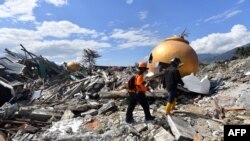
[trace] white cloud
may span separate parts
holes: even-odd
[[[204,22],[214,22],[214,23],[223,21],[233,17],[234,16],[235,16],[243,11],[241,10],[228,10],[224,12],[214,16],[212,16],[204,20]]]
[[[98,33],[94,30],[92,30],[84,28],[79,27],[79,26],[68,21],[61,21],[57,22],[53,21],[47,22],[49,21],[45,21],[39,26],[37,28],[38,31],[37,32],[43,36],[50,36],[59,38],[68,37],[72,34],[81,34],[86,35],[99,36],[97,35]]]
[[[89,48],[97,50],[103,48],[107,48],[112,46],[108,43],[104,42],[100,42],[92,40],[82,40],[76,39],[74,40],[50,40],[38,41],[34,41],[32,44],[28,44],[29,48],[28,49],[38,54],[43,54],[49,56],[65,56],[65,57],[69,55],[73,56],[79,54],[77,53],[81,53],[82,49],[87,48]]]
[[[147,18],[148,12],[149,11],[140,11],[138,14],[140,20],[143,20]]]
[[[89,48],[97,50],[105,49],[111,47],[111,44],[105,41],[96,40],[92,40],[88,38],[78,39],[80,38],[76,36],[66,39],[49,39],[45,36],[52,35],[56,37],[60,37],[69,36],[69,34],[78,33],[77,30],[79,30],[79,33],[82,34],[86,33],[89,34],[100,34],[95,32],[91,32],[92,30],[87,29],[76,26],[71,26],[75,24],[70,23],[68,28],[63,29],[67,31],[61,31],[54,33],[47,30],[54,26],[49,26],[41,25],[35,30],[22,29],[12,28],[0,28],[0,53],[3,53],[4,48],[7,48],[11,50],[17,52],[21,52],[19,44],[23,44],[28,50],[36,54],[59,60],[60,61],[68,61],[68,59],[73,59],[81,57],[81,52],[83,48]],[[60,27],[60,25],[55,24],[56,26]],[[103,32],[101,35],[106,36]],[[59,28],[53,27],[57,30]],[[61,27],[67,27],[66,25]],[[49,32],[46,34],[43,32]],[[62,35],[56,35],[60,33]],[[66,21],[63,22],[67,23]]]
[[[133,2],[133,0],[126,0],[127,5],[128,4],[132,4]]]
[[[250,39],[250,32],[247,28],[246,26],[238,24],[233,26],[230,32],[226,33],[214,33],[210,34],[207,36],[196,40],[191,42],[191,46],[195,49],[197,53],[222,53],[245,44],[249,43]]]
[[[122,29],[115,29],[110,37],[111,38],[116,39],[116,42],[118,42],[118,47],[121,48],[134,48],[139,47],[152,46],[156,45],[157,42],[159,42],[159,40],[154,33],[155,32],[151,32],[144,29],[131,29],[127,31],[126,31]]]
[[[107,36],[103,36],[101,39],[101,41],[107,41],[109,38]]]
[[[0,18],[11,18],[15,20],[22,21],[34,21],[35,19],[34,15],[33,14],[33,10],[36,6],[37,8],[37,1],[39,0],[5,0],[5,2],[1,5],[0,6]]]
[[[46,2],[52,4],[56,6],[60,6],[67,5],[68,1],[69,0],[45,0]]]
[[[246,1],[244,0],[240,0],[236,3],[239,4],[244,3]]]

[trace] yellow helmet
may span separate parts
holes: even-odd
[[[145,62],[139,62],[138,64],[138,68],[147,68],[147,63]]]

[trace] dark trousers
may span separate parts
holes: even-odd
[[[177,96],[177,88],[172,88],[174,89],[168,90],[169,93],[168,102],[172,103]]]
[[[138,101],[139,103],[142,107],[144,111],[145,117],[145,119],[149,119],[151,116],[149,109],[149,105],[146,97],[144,93],[140,92],[141,93],[134,94],[130,93],[132,94],[129,94],[128,101],[128,106],[126,114],[126,121],[134,120],[133,119],[133,111]]]

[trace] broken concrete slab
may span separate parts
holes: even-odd
[[[26,107],[20,107],[18,113],[20,116],[29,117],[32,111],[41,107],[37,106],[28,106]]]
[[[167,120],[171,129],[172,132],[177,140],[182,140],[180,141],[187,140],[193,140],[193,135],[196,133],[194,128],[189,125],[188,123],[181,119],[177,117],[168,115],[167,118]]]
[[[114,102],[115,101],[110,101],[109,103],[105,104],[99,109],[98,114],[105,114],[107,112],[116,108],[116,106]]]
[[[53,116],[57,118],[59,118],[63,115],[60,113],[56,113],[55,111],[46,109],[37,109],[33,111],[32,111],[30,115],[30,118],[34,120],[41,121],[46,121],[48,120]]]
[[[157,141],[175,141],[175,139],[173,135],[170,134],[172,133],[170,133],[162,127],[158,128],[160,129],[157,129],[156,133],[158,133],[154,136],[154,140]]]
[[[143,123],[144,124],[137,124],[135,125],[135,129],[140,133],[143,131],[147,130],[148,128],[147,124]]]
[[[202,80],[199,80],[199,78],[195,76],[194,76],[193,72],[192,74],[186,76],[182,78],[183,81],[185,85],[183,86],[186,88],[190,91],[193,92],[206,95],[209,94],[210,82],[208,79],[208,78],[207,74]]]

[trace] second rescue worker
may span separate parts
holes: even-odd
[[[154,120],[155,117],[150,115],[149,105],[145,94],[147,90],[148,92],[149,90],[149,88],[145,86],[146,84],[146,82],[144,80],[144,73],[148,70],[146,62],[139,62],[138,64],[139,72],[136,74],[135,79],[135,85],[136,89],[134,90],[137,92],[133,93],[129,93],[128,102],[128,106],[126,114],[126,121],[127,123],[131,123],[134,122],[133,115],[133,111],[138,101],[142,107],[144,111],[145,116],[145,120]]]

